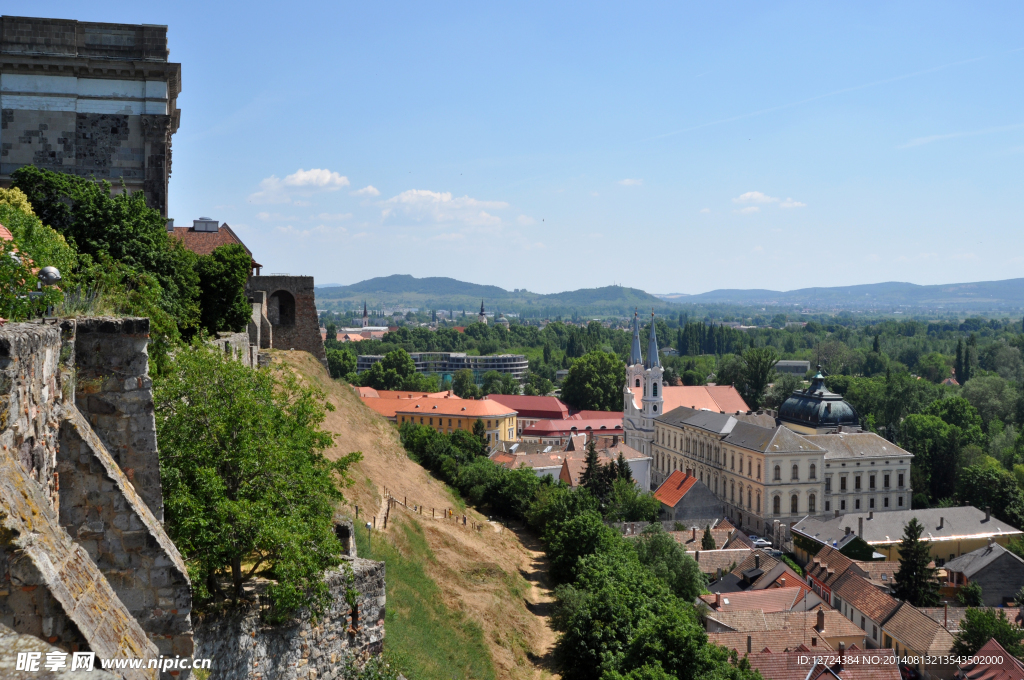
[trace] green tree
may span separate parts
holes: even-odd
[[[772,386],[765,395],[763,406],[770,409],[777,409],[792,395],[794,391],[800,387],[800,382],[796,376],[789,374],[778,374]]]
[[[478,390],[476,386],[473,373],[471,369],[459,369],[454,375],[452,381],[452,390],[458,397],[466,399],[478,397]]]
[[[975,445],[984,447],[985,441],[983,420],[975,407],[965,398],[958,396],[948,396],[931,402],[922,412],[925,414],[937,416],[947,423],[955,426],[960,430],[963,446]]]
[[[319,391],[300,387],[293,377],[277,383],[269,372],[253,370],[201,345],[177,352],[166,374],[153,382],[157,430],[161,446],[160,465],[168,532],[186,559],[196,599],[201,603],[220,597],[242,598],[244,582],[259,574],[276,580],[268,591],[272,606],[268,616],[279,621],[306,605],[318,616],[330,606],[331,594],[323,578],[324,571],[339,566],[342,548],[334,534],[331,515],[342,496],[336,485],[349,483],[347,469],[362,457],[356,452],[331,463],[322,452],[332,444],[333,436],[320,428],[330,404]],[[221,575],[231,584],[226,594],[220,584]]]
[[[917,365],[917,371],[920,376],[935,383],[940,383],[950,376],[950,369],[945,356],[938,352],[932,352],[920,358]]]
[[[1018,484],[1015,476],[1000,465],[982,465],[970,465],[960,472],[957,493],[958,499],[978,508],[991,508],[996,517],[1015,526],[1021,526],[1024,521],[1024,494]]]
[[[763,402],[767,385],[775,378],[775,366],[779,360],[778,352],[771,346],[756,348],[750,348],[743,352],[742,357],[744,368],[743,374],[745,391],[743,395],[746,401],[754,408],[759,408]]]
[[[957,599],[961,606],[968,607],[980,607],[984,605],[982,591],[982,587],[976,582],[971,582],[961,588],[957,594]]]
[[[961,622],[960,632],[954,637],[953,654],[963,656],[972,656],[991,639],[995,639],[1009,653],[1018,658],[1024,657],[1024,631],[1007,619],[1004,611],[1000,610],[968,608]]]
[[[219,246],[211,254],[198,257],[196,267],[199,276],[201,319],[202,326],[212,335],[224,331],[236,332],[244,330],[252,315],[252,306],[245,293],[245,285],[252,271],[252,258],[240,244]]]
[[[710,525],[706,525],[705,529],[702,536],[701,547],[702,550],[716,550],[716,544],[710,529]]]
[[[586,511],[561,523],[560,528],[548,539],[548,551],[551,556],[550,574],[557,583],[566,583],[575,580],[580,558],[596,553],[610,550],[617,536],[614,530],[606,526],[600,514],[594,511]]]
[[[691,602],[705,590],[706,580],[697,563],[687,555],[684,547],[662,528],[660,522],[648,526],[633,544],[641,564],[647,567],[656,577],[667,585],[676,596],[687,602]]]
[[[329,372],[332,378],[337,379],[344,379],[348,376],[355,373],[357,362],[356,356],[352,352],[347,349],[337,349],[329,348],[325,350],[328,362]]]
[[[614,354],[595,350],[574,361],[562,386],[562,398],[575,408],[582,410],[595,410],[610,411],[622,409],[622,389],[625,382],[625,364]]]
[[[486,447],[487,435],[484,423],[482,419],[478,418],[473,425],[473,436],[477,438]]]
[[[612,482],[610,491],[608,495],[607,509],[605,513],[606,520],[614,522],[638,522],[642,521],[651,522],[656,521],[660,507],[660,503],[652,494],[641,492],[633,481],[619,477]]]
[[[963,398],[975,408],[984,425],[986,432],[994,420],[1004,421],[1011,417],[1015,410],[1017,398],[1017,393],[1005,380],[997,375],[981,375],[972,378],[969,384],[964,385],[961,392]]]
[[[935,569],[928,566],[931,561],[930,550],[930,543],[920,540],[924,528],[915,517],[906,524],[903,538],[900,544],[900,567],[894,576],[893,596],[905,601],[916,607],[936,606],[939,602],[939,594],[935,574]]]
[[[524,385],[523,393],[528,396],[545,396],[555,389],[553,382],[547,378],[536,373],[529,373],[525,387]]]

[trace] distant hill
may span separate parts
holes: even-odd
[[[445,277],[416,278],[408,275],[394,275],[371,279],[347,286],[318,286],[316,290],[317,306],[340,310],[353,309],[362,305],[364,300],[372,307],[415,307],[429,309],[449,309],[477,311],[482,300],[488,311],[531,312],[550,314],[626,314],[635,308],[667,310],[672,305],[641,290],[619,286],[610,286],[551,294],[539,294],[524,290],[508,291],[499,287],[469,283]]]
[[[747,290],[733,289],[722,289],[683,298],[677,301],[687,304],[791,305],[799,305],[819,309],[843,308],[853,310],[887,307],[906,306],[935,309],[940,308],[986,310],[1012,309],[1024,306],[1024,278],[999,281],[930,285],[921,285],[899,282],[892,282],[836,287],[813,287],[784,292],[758,289]]]

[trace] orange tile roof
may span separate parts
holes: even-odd
[[[467,418],[514,416],[517,411],[492,400],[472,400],[435,398],[429,397],[408,401],[403,400],[396,412],[403,415],[439,415],[455,417],[469,417]]]
[[[839,598],[848,603],[876,623],[883,624],[899,605],[899,601],[887,594],[853,571],[849,570],[833,584],[833,591]]]
[[[1009,653],[993,638],[986,643],[975,653],[974,657],[984,660],[994,661],[998,659],[1001,663],[979,663],[963,665],[959,667],[962,674],[967,680],[1021,680],[1024,676],[1024,665]]]
[[[657,499],[662,503],[670,508],[674,508],[691,488],[696,484],[697,478],[675,469],[670,475],[658,488],[653,495]]]
[[[402,391],[380,390],[375,390],[375,396],[384,399],[410,399],[433,398],[446,398],[458,400],[460,398],[451,391],[429,392]],[[359,388],[362,389],[370,389],[368,388]]]
[[[13,241],[13,235],[7,228],[0,224],[0,240],[9,241]]]
[[[496,401],[517,411],[521,417],[556,420],[565,419],[569,416],[569,409],[562,401],[555,397],[539,396],[513,395],[489,394],[486,398]]]
[[[842,666],[833,663],[829,665],[808,663],[806,652],[816,650],[816,646],[805,649],[795,649],[787,652],[771,647],[763,652],[745,655],[752,667],[768,680],[835,680],[838,676],[839,680],[901,680],[899,666],[895,663],[894,650],[888,649],[856,650],[848,649],[845,654],[845,662]],[[743,656],[746,650],[744,637],[743,648],[736,650]],[[887,657],[889,658],[876,661],[876,657]]]
[[[804,629],[790,629],[786,630],[736,632],[724,632],[708,633],[708,641],[736,651],[741,655],[746,653],[748,636],[750,638],[752,651],[769,649],[775,652],[791,651],[804,644],[810,649],[820,649],[824,652],[832,651],[832,647],[822,638]],[[809,666],[805,666],[805,674],[810,670]],[[775,680],[776,676],[763,676]],[[812,643],[812,638],[816,638],[816,644]]]
[[[697,409],[705,409],[715,412],[735,413],[737,411],[746,412],[751,409],[733,386],[665,386],[662,393],[663,403],[662,412],[667,413],[681,406]],[[642,391],[635,388],[630,388],[636,408],[641,408]]]
[[[251,252],[227,224],[222,224],[216,232],[195,231],[192,227],[174,227],[172,236],[181,241],[188,250],[200,255],[207,255],[212,253],[217,247],[236,243],[242,246],[251,257]]]
[[[802,598],[802,589],[792,588],[773,588],[763,590],[723,593],[720,607],[715,606],[716,594],[707,594],[699,596],[714,611],[730,611],[759,609],[765,612],[789,611]]]
[[[854,564],[853,560],[830,546],[824,546],[805,567],[805,573],[830,587]]]
[[[936,656],[948,655],[954,643],[954,637],[939,623],[917,609],[907,602],[902,602],[895,612],[883,626],[885,632],[915,653]]]
[[[575,420],[601,420],[616,419],[621,420],[624,416],[624,412],[620,411],[604,411],[582,410],[572,414],[571,418]]]
[[[698,550],[688,549],[687,554],[694,558],[702,572],[706,574],[716,574],[719,567],[727,573],[733,565],[743,561],[750,554],[750,549],[708,550]],[[698,530],[697,546],[703,533]],[[689,532],[671,532],[675,534],[685,534],[689,537]]]
[[[540,437],[549,436],[567,436],[577,433],[584,433],[590,431],[600,434],[614,435],[623,434],[622,421],[621,417],[617,419],[597,420],[576,420],[572,419],[560,420],[539,420],[523,430],[523,435]]]

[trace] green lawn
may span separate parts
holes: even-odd
[[[374,532],[371,549],[366,529],[361,527],[355,532],[359,557],[384,561],[386,565],[386,606],[384,655],[386,660],[401,670],[406,676],[417,680],[490,679],[496,676],[481,628],[460,613],[450,610],[444,605],[439,588],[426,572],[435,559],[418,522],[410,517],[404,517],[394,525],[394,530],[400,532],[404,553],[380,533]]]

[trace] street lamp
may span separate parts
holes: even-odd
[[[372,556],[372,526],[370,522],[368,522],[365,524],[368,534],[368,544],[370,548],[370,552]]]

